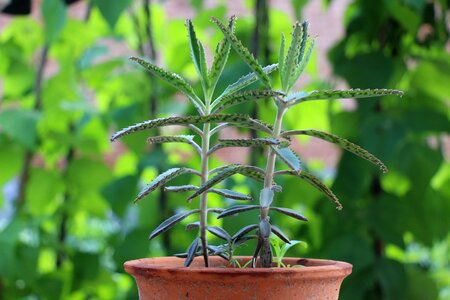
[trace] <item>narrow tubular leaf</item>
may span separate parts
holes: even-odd
[[[388,170],[386,166],[383,162],[363,148],[345,139],[329,133],[321,131],[315,130],[295,130],[291,131],[286,131],[282,133],[283,136],[300,135],[306,135],[315,137],[333,143],[354,154],[358,156],[371,162],[379,167],[383,173],[386,173]]]
[[[287,52],[285,60],[284,59],[283,73],[281,76],[283,91],[288,92],[292,76],[298,63],[298,59],[300,55],[300,51],[302,42],[302,27],[300,23],[296,22],[293,29],[291,42]]]
[[[267,90],[252,90],[248,91],[237,92],[226,96],[221,99],[220,102],[216,102],[218,106],[214,109],[213,113],[217,113],[227,108],[240,104],[258,100],[265,99],[269,97],[278,96],[284,96],[285,94],[279,91]]]
[[[140,58],[136,57],[130,57],[130,60],[134,61],[138,63],[155,76],[165,81],[170,84],[188,97],[193,103],[196,107],[199,112],[204,112],[204,105],[197,95],[195,93],[191,85],[180,76],[177,74],[168,72],[157,66]]]
[[[228,123],[246,128],[260,130],[269,133],[271,132],[271,126],[260,121],[249,117],[248,115],[238,114],[212,114],[205,116],[196,116],[174,117],[160,118],[146,121],[124,128],[112,135],[110,140],[113,141],[123,136],[136,132],[164,126],[178,125],[183,126],[189,126],[193,124],[218,123]]]
[[[266,87],[270,88],[270,81],[266,73],[265,73],[260,65],[249,51],[242,44],[237,38],[232,31],[231,31],[223,24],[217,19],[213,17],[212,20],[219,28],[235,50],[239,55],[248,65]]]
[[[231,46],[227,39],[225,37],[217,46],[213,60],[209,74],[209,78],[212,88],[214,88],[219,78],[222,73],[228,58]],[[234,18],[230,18],[228,26],[229,29],[232,33],[234,29]]]
[[[168,186],[164,188],[165,191],[172,192],[181,192],[194,191],[198,189],[198,187],[193,185],[184,185],[180,186]]]
[[[260,168],[254,166],[235,164],[232,165],[224,166],[213,169],[210,172],[210,174],[219,173],[233,166],[243,166],[243,168],[238,168],[237,173],[262,182],[264,181],[265,171]]]
[[[191,20],[187,19],[186,21],[186,25],[188,32],[189,43],[191,56],[192,60],[197,71],[199,75],[199,76],[203,77],[203,75],[201,63],[201,56],[199,44],[194,28],[193,24],[192,24]]]
[[[240,239],[245,235],[253,230],[258,228],[260,226],[257,224],[251,224],[253,225],[249,225],[242,228],[234,235],[232,237],[232,241],[236,241]]]
[[[304,221],[308,221],[307,218],[298,212],[292,209],[288,208],[275,207],[271,207],[270,209],[284,214],[298,220]]]
[[[303,92],[299,94],[295,93],[286,97],[285,100],[288,104],[290,106],[303,102],[307,101],[316,100],[329,100],[347,98],[364,98],[384,96],[389,95],[393,95],[402,96],[403,92],[399,90],[387,89],[349,89],[345,90],[333,90],[315,91],[304,93]]]
[[[230,199],[239,200],[252,200],[252,197],[248,195],[237,192],[231,190],[225,189],[210,189],[209,192],[215,193],[219,195],[223,196]]]
[[[290,241],[288,237],[284,234],[282,230],[277,227],[273,225],[271,227],[272,234],[273,233],[277,236],[284,242],[290,244]]]
[[[336,209],[341,210],[342,209],[342,205],[339,200],[331,190],[322,182],[316,177],[313,175],[309,173],[302,171],[300,174],[294,171],[278,171],[273,174],[276,175],[283,175],[283,174],[296,176],[304,180],[316,188],[320,191],[332,201],[332,202],[336,204]]]
[[[184,219],[190,215],[199,212],[199,209],[193,209],[195,210],[185,211],[174,215],[167,219],[163,222],[150,234],[149,239],[152,239],[158,235],[170,229]]]
[[[214,102],[215,103],[219,102],[224,97],[232,94],[237,92],[253,83],[257,81],[258,79],[257,75],[253,72],[243,76],[234,83],[228,86],[223,92]],[[278,64],[273,64],[264,67],[263,70],[264,73],[269,74],[276,70],[278,68]]]
[[[186,225],[185,230],[189,231],[193,229],[201,227],[200,226],[200,222],[198,221],[196,222],[190,223]]]
[[[251,177],[254,176],[254,172],[259,172],[260,169],[262,174],[262,179],[264,173],[261,169],[254,167],[245,165],[231,165],[224,168],[213,177],[207,181],[193,194],[188,198],[189,202],[194,198],[198,196],[204,192],[208,190],[215,185],[221,182],[231,176],[237,173]]]
[[[300,76],[303,72],[310,60],[314,49],[315,47],[315,39],[310,39],[308,38],[305,51],[300,62],[297,66],[294,72],[293,78],[294,76],[295,80],[293,82],[294,85],[296,81]]]
[[[261,207],[258,205],[238,205],[229,208],[225,210],[220,214],[216,217],[219,219],[224,217],[234,215],[243,212],[256,209],[258,209]]]
[[[219,214],[223,212],[225,210],[222,208],[208,208],[207,211],[210,212]]]
[[[160,136],[150,137],[147,139],[147,143],[151,144],[162,143],[169,143],[174,142],[185,143],[189,144],[194,147],[195,150],[199,153],[201,153],[201,149],[199,145],[193,140],[194,136],[192,135],[180,135],[176,136]]]
[[[196,255],[197,250],[199,245],[199,237],[198,237],[194,239],[194,240],[190,245],[187,250],[187,255],[186,259],[184,263],[184,266],[187,267],[191,264],[193,260]]]
[[[224,240],[229,242],[231,241],[231,237],[230,234],[223,229],[219,227],[215,226],[206,226],[206,228],[209,232],[218,237]]]
[[[162,186],[174,178],[183,174],[189,173],[194,174],[198,174],[198,172],[192,169],[186,168],[172,168],[164,172],[159,175],[145,187],[142,190],[137,196],[135,200],[134,199],[135,204],[137,202],[150,193],[158,188]]]
[[[295,152],[291,149],[286,147],[287,148],[283,148],[273,147],[272,148],[280,159],[293,170],[300,174],[301,170],[301,163],[299,158]]]
[[[212,147],[211,148],[208,152],[208,155],[220,149],[228,147],[263,147],[269,145],[279,145],[280,141],[276,139],[272,138],[255,138],[253,139],[219,139],[218,143]]]
[[[281,35],[281,39],[279,51],[278,58],[278,63],[280,74],[284,74],[284,70],[285,54],[285,37],[283,33]]]

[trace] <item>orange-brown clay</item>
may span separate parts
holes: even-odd
[[[262,300],[266,299],[287,300],[299,299],[304,300],[310,299],[319,300],[338,300],[340,286],[344,278],[351,273],[352,265],[344,262],[328,260],[289,258],[283,260],[284,264],[305,266],[298,268],[239,268],[225,267],[226,261],[218,257],[210,257],[210,268],[203,267],[203,261],[201,257],[197,257],[189,268],[183,267],[183,259],[172,257],[162,257],[158,258],[149,258],[129,261],[124,264],[125,270],[133,276],[137,282],[140,300],[150,300],[154,299],[163,300],[191,299],[196,300]],[[250,258],[241,257],[244,263]]]

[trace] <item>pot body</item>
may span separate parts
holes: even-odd
[[[210,268],[203,267],[203,257],[197,257],[189,268],[183,267],[184,260],[176,257],[160,257],[158,258],[148,258],[129,261],[124,264],[125,270],[135,278],[141,300],[175,300],[179,299],[208,300],[245,300],[261,300],[265,299],[288,300],[300,299],[305,300],[333,300],[338,299],[340,286],[344,278],[351,273],[352,265],[344,262],[328,260],[292,258],[286,258],[282,261],[287,265],[301,265],[305,267],[277,268],[239,268],[227,267],[227,262],[219,257],[210,257]],[[240,257],[244,264],[251,257]]]

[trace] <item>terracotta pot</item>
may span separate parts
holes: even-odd
[[[303,300],[310,299],[320,300],[325,299],[338,299],[340,286],[344,278],[352,272],[352,265],[344,262],[328,260],[292,258],[283,259],[283,263],[291,265],[301,265],[305,267],[291,268],[238,268],[226,267],[227,262],[219,257],[210,257],[210,268],[203,267],[202,257],[197,257],[189,268],[183,267],[183,259],[172,257],[161,257],[159,258],[148,258],[129,261],[124,264],[125,270],[135,278],[141,300],[160,299],[177,300],[175,299],[214,300],[263,299],[290,300],[299,299]],[[248,261],[249,257],[239,257],[243,262]]]

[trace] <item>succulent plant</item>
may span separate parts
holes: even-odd
[[[289,208],[271,206],[276,194],[283,189],[273,181],[275,177],[285,175],[295,176],[304,180],[319,190],[333,202],[339,210],[343,207],[331,190],[315,176],[303,170],[301,162],[294,150],[289,147],[292,137],[298,135],[308,135],[336,144],[378,166],[384,172],[388,171],[386,166],[372,154],[347,140],[332,134],[313,129],[291,130],[283,130],[283,118],[289,108],[307,101],[346,98],[363,98],[387,95],[402,95],[402,91],[385,89],[359,89],[312,91],[291,91],[308,63],[316,41],[308,36],[308,22],[295,23],[289,48],[285,51],[285,37],[281,41],[278,63],[262,67],[234,34],[235,18],[231,17],[227,26],[213,17],[212,20],[224,35],[224,39],[217,46],[211,66],[208,70],[203,46],[197,38],[192,22],[188,19],[186,23],[190,45],[190,53],[201,82],[203,92],[202,96],[197,95],[191,85],[179,75],[166,71],[150,62],[135,57],[131,58],[157,77],[170,84],[189,99],[197,110],[198,115],[162,118],[145,121],[120,130],[111,137],[112,141],[131,133],[163,126],[178,125],[187,127],[200,137],[201,144],[195,143],[193,135],[159,136],[147,138],[149,143],[163,143],[176,142],[190,144],[200,156],[201,162],[199,170],[182,167],[169,169],[158,176],[139,193],[134,201],[139,201],[153,191],[166,184],[174,178],[187,173],[193,174],[199,177],[199,185],[168,186],[164,189],[169,192],[192,192],[187,201],[200,197],[199,208],[178,213],[161,223],[150,235],[150,239],[168,230],[192,214],[199,214],[199,221],[187,225],[187,229],[198,228],[199,234],[181,256],[185,258],[185,266],[189,266],[195,256],[203,255],[205,266],[208,266],[208,255],[219,255],[231,261],[234,248],[250,239],[257,238],[257,243],[251,264],[255,268],[258,256],[262,267],[270,267],[272,263],[272,252],[269,236],[273,233],[286,243],[291,242],[282,230],[270,223],[269,211],[274,211],[301,221],[308,220],[301,213]],[[259,204],[238,205],[227,208],[212,208],[208,206],[208,193],[215,193],[231,199],[250,201],[252,197],[235,191],[215,187],[234,174],[244,175],[263,184],[259,197]],[[267,147],[267,157],[265,169],[251,165],[233,164],[209,170],[209,157],[217,150],[226,147]],[[244,114],[222,114],[229,107],[272,97],[276,107],[276,118],[272,125]],[[216,85],[227,61],[232,47],[253,72],[238,79],[213,100]],[[259,219],[244,227],[232,235],[220,227],[208,225],[208,213],[216,213],[218,218],[230,217],[251,210],[260,210]],[[216,145],[211,145],[212,137],[223,129],[230,126],[252,129],[260,132],[265,137],[246,139],[218,139]],[[273,90],[269,75],[277,69],[281,82],[281,91]],[[225,241],[224,245],[214,246],[208,244],[207,231]],[[259,80],[265,89],[246,90],[247,86]],[[276,170],[276,157],[286,164],[286,169]],[[257,235],[248,235],[255,230]]]

